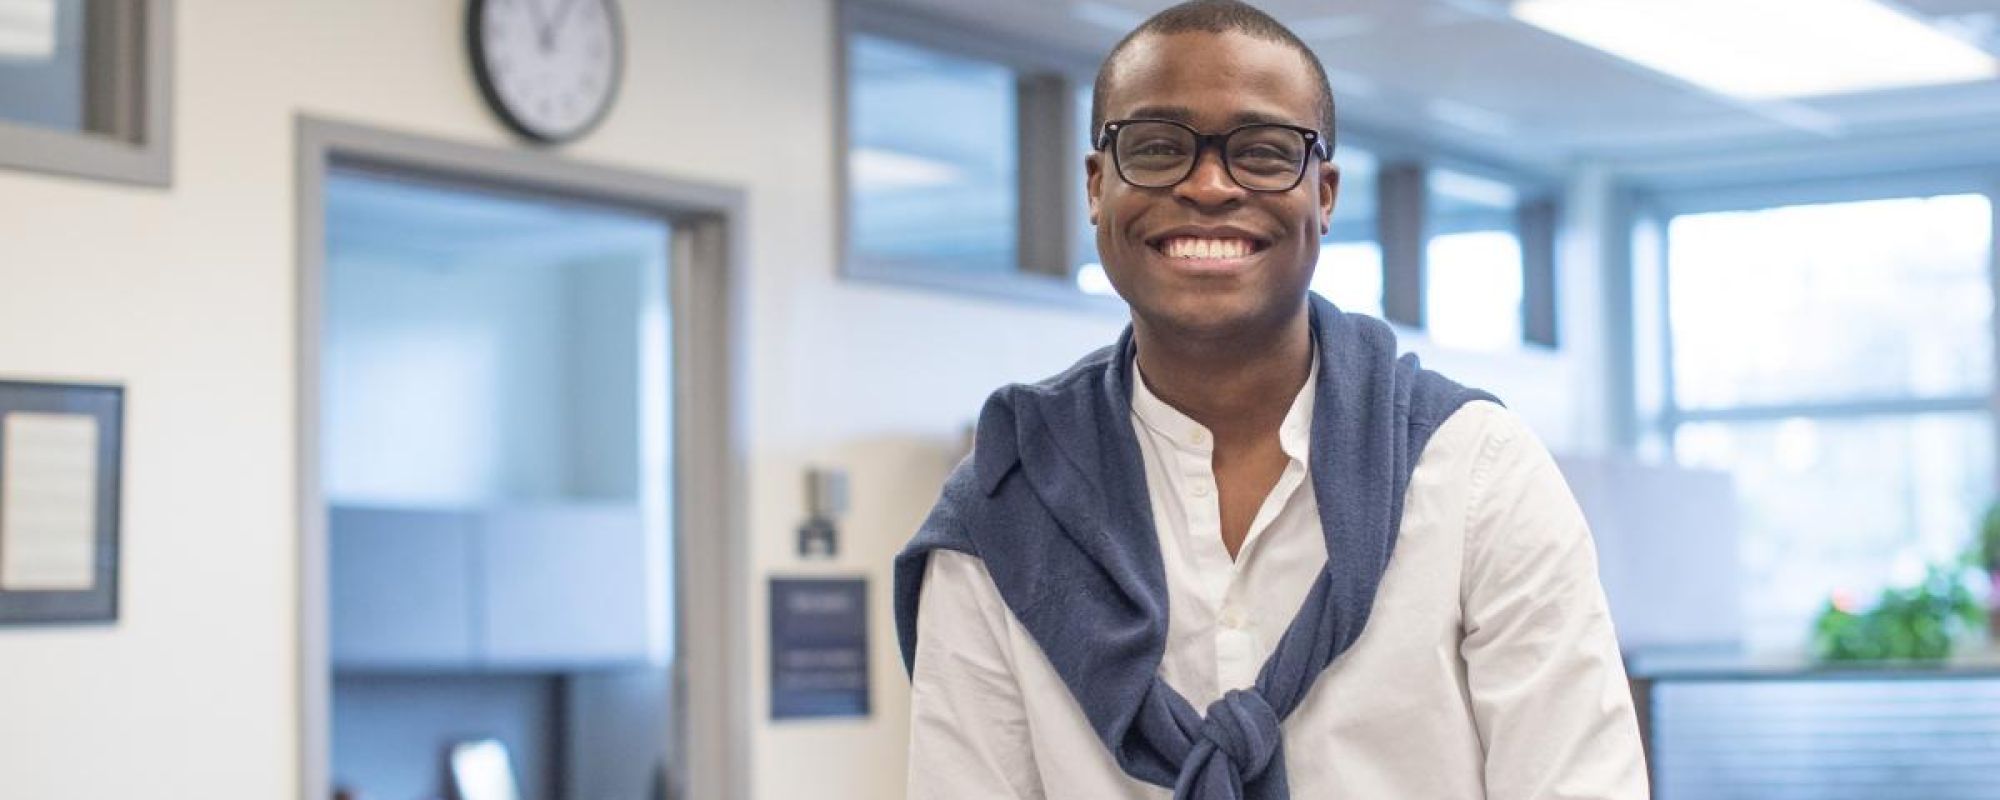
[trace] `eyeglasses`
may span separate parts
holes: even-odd
[[[1245,125],[1223,133],[1203,134],[1180,122],[1165,120],[1129,119],[1106,122],[1093,147],[1101,151],[1109,148],[1116,171],[1130,185],[1145,188],[1167,188],[1179,184],[1192,173],[1202,151],[1216,146],[1227,174],[1244,189],[1261,192],[1287,192],[1301,183],[1310,155],[1329,158],[1328,146],[1316,130],[1299,126],[1269,123]]]

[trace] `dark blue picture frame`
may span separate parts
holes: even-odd
[[[96,420],[98,431],[95,490],[95,560],[92,587],[82,590],[27,591],[0,589],[0,626],[115,622],[118,615],[120,496],[122,463],[124,388],[116,385],[53,383],[0,380],[0,421],[15,411],[88,415]],[[0,424],[0,455],[6,451],[5,426]],[[0,488],[6,480],[4,459],[0,459]]]

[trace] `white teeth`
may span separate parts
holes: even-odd
[[[1160,247],[1167,256],[1175,258],[1196,258],[1215,259],[1238,258],[1246,256],[1252,251],[1251,243],[1247,240],[1231,238],[1208,238],[1184,236],[1167,239]]]

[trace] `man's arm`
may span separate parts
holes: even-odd
[[[1584,518],[1546,449],[1514,414],[1503,411],[1492,416],[1470,479],[1461,599],[1464,612],[1462,650],[1474,715],[1484,748],[1487,797],[1493,800],[1646,798],[1649,792],[1643,753],[1626,677],[1598,575],[1594,547]]]
[[[1007,643],[1009,613],[982,562],[970,555],[938,549],[930,554],[919,602],[917,647],[912,681],[911,738],[907,799],[912,800],[1039,800],[1044,797],[1030,741],[1028,723]]]

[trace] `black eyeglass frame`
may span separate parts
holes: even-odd
[[[1163,119],[1134,118],[1106,121],[1093,144],[1095,151],[1109,151],[1115,171],[1124,182],[1135,187],[1161,189],[1176,186],[1193,174],[1204,151],[1213,148],[1229,178],[1244,190],[1265,193],[1281,193],[1291,191],[1299,186],[1314,154],[1323,162],[1331,159],[1326,139],[1316,129],[1283,123],[1249,123],[1218,133],[1203,133],[1180,121]],[[1226,146],[1227,139],[1249,128],[1285,128],[1300,134],[1308,146],[1308,157],[1301,160],[1292,181],[1284,189],[1251,187],[1236,176]],[[1171,125],[1187,131],[1194,139],[1195,147],[1185,172],[1172,182],[1156,186],[1133,181],[1125,173],[1115,143],[1120,131],[1136,123],[1158,123]]]

